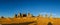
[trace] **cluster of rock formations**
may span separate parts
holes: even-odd
[[[47,13],[45,16],[44,16],[40,14],[38,16],[34,16],[31,14],[30,13],[26,14],[18,13],[18,15],[16,14],[15,13],[14,18],[18,18],[25,17],[43,17],[48,18],[52,18],[52,14],[51,13],[49,17]],[[2,15],[1,18],[4,18]]]
[[[23,17],[32,17],[32,16],[29,12],[27,16],[27,14],[23,14],[19,13],[18,16],[16,13],[14,17],[16,18]]]
[[[21,14],[20,12],[18,15],[17,14],[14,15],[14,18],[5,18],[3,16],[0,18],[0,24],[11,24],[11,23],[24,23],[24,22],[32,22],[32,21],[35,21],[37,23],[37,25],[47,25],[48,24],[48,22],[51,22],[53,25],[60,25],[59,21],[60,21],[60,19],[59,18],[52,18],[52,14],[50,14],[50,16],[48,16],[48,14],[45,15],[45,17],[43,15],[40,14],[40,15],[37,16],[34,16],[32,14],[29,13],[28,14]],[[57,22],[58,21],[58,22]],[[57,24],[58,23],[58,24]]]

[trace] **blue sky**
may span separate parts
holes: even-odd
[[[41,13],[45,14],[48,13],[52,12],[53,15],[59,17],[60,17],[60,11],[59,13],[60,9],[60,1],[54,0],[0,0],[0,16],[10,17],[14,16],[15,13],[18,14],[18,12],[24,13],[28,13],[29,12],[35,16],[36,16]]]

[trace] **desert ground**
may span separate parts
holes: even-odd
[[[5,25],[48,25],[48,24],[50,21],[52,25],[60,25],[60,18],[49,18],[37,17],[24,17],[22,18],[6,18],[0,19],[0,24]]]

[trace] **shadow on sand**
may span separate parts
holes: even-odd
[[[47,25],[52,25],[51,21],[50,23],[49,21]]]

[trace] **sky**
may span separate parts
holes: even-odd
[[[48,16],[51,12],[53,16],[55,16],[60,17],[60,11],[59,13],[60,9],[60,1],[56,0],[0,0],[0,16],[11,17],[15,16],[14,15],[14,14],[18,14],[19,12],[24,13],[29,13],[29,12],[35,16],[39,15],[37,14],[41,14],[45,15],[47,12]]]

